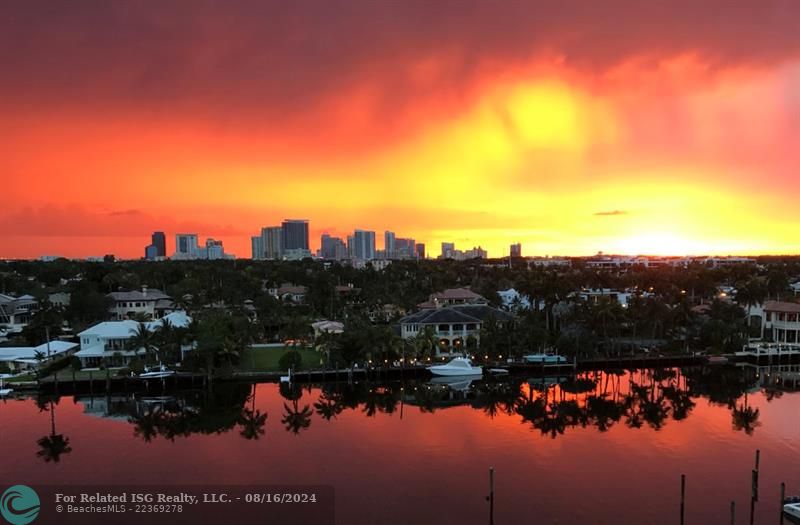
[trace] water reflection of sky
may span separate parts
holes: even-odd
[[[337,492],[338,523],[473,523],[486,514],[487,467],[496,467],[497,522],[535,519],[537,523],[674,523],[677,516],[680,473],[687,474],[687,515],[693,522],[726,523],[730,501],[736,499],[742,523],[749,506],[749,478],[756,448],[761,449],[761,500],[756,515],[765,522],[777,518],[778,483],[785,481],[790,491],[800,492],[800,394],[791,392],[768,396],[760,386],[765,376],[751,371],[726,374],[705,372],[667,374],[644,371],[621,375],[586,374],[583,382],[569,381],[545,388],[522,379],[500,384],[476,382],[448,394],[444,385],[433,385],[450,405],[420,407],[417,393],[429,384],[305,387],[283,392],[274,384],[257,385],[254,400],[249,385],[217,385],[213,394],[193,393],[167,400],[112,398],[78,399],[62,397],[55,406],[56,433],[67,437],[72,451],[49,463],[37,456],[37,440],[51,433],[51,413],[47,402],[40,411],[33,399],[0,403],[0,441],[6,451],[3,470],[13,482],[212,483],[332,484]],[[667,417],[632,428],[628,411],[598,430],[597,403],[613,401],[624,407],[633,390],[656,401],[666,391],[681,403],[689,398],[693,405],[684,419],[674,420],[674,403],[665,401]],[[170,440],[159,434],[146,443],[141,429],[129,421],[159,411],[184,414],[171,431],[187,432]],[[569,403],[571,420],[552,435],[520,414],[546,414],[558,402]],[[249,411],[267,415],[260,438],[245,440],[240,415]],[[748,432],[734,429],[734,410],[744,410],[746,390],[746,408],[759,414]],[[311,412],[294,434],[287,413],[304,413]],[[546,411],[527,411],[532,403],[547,395]],[[356,408],[331,409],[331,398]],[[490,410],[490,399],[498,400],[497,410]],[[112,418],[99,417],[111,407]]]

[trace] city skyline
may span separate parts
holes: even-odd
[[[611,6],[588,2],[488,4],[481,2],[352,3],[306,6],[275,2],[148,6],[89,1],[66,5],[11,1],[0,6],[0,98],[4,206],[0,213],[0,258],[33,258],[49,252],[77,257],[111,252],[123,258],[141,257],[144,239],[154,231],[193,232],[224,241],[230,253],[249,254],[253,231],[291,216],[308,218],[314,251],[323,232],[344,238],[355,226],[378,234],[389,228],[434,247],[445,241],[504,255],[511,243],[521,242],[531,254],[585,255],[599,252],[665,254],[800,254],[797,164],[800,158],[800,40],[794,37],[800,4],[779,0],[750,5],[716,1],[656,4],[622,1]]]

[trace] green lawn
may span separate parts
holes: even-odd
[[[286,348],[279,347],[277,348],[263,348],[249,349],[244,352],[240,361],[239,368],[243,371],[282,371],[278,364],[281,357],[287,352]],[[302,355],[302,363],[300,369],[312,369],[321,367],[320,361],[325,358],[323,354],[313,349],[305,348],[298,348],[297,351]]]

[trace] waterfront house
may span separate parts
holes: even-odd
[[[4,368],[13,373],[17,373],[38,367],[40,363],[44,365],[58,358],[68,355],[76,350],[79,344],[75,343],[57,340],[42,344],[35,347],[6,347],[0,348],[0,364],[5,364]]]
[[[458,288],[432,294],[426,302],[420,304],[418,311],[404,317],[399,321],[402,339],[413,339],[429,330],[434,334],[437,341],[436,356],[463,353],[471,338],[477,347],[480,343],[480,333],[484,323],[490,320],[502,324],[513,321],[513,317],[510,313],[488,306],[488,300],[466,288]]]
[[[149,289],[144,285],[140,291],[119,291],[110,293],[106,296],[111,300],[110,311],[114,320],[125,320],[140,316],[150,320],[158,319],[174,310],[174,304],[172,298],[161,291],[156,289]]]
[[[79,333],[80,349],[75,355],[80,359],[83,367],[95,367],[104,362],[117,366],[127,365],[135,357],[144,355],[144,349],[130,349],[130,341],[138,330],[139,323],[133,320],[104,321]],[[158,320],[144,323],[148,330],[155,331],[162,326],[164,318],[168,320],[173,327],[180,328],[187,328],[191,322],[191,318],[183,311],[175,311]]]
[[[777,301],[766,301],[763,306],[764,314],[762,318],[762,338],[766,338],[778,343],[796,344],[800,345],[800,303]]]
[[[28,324],[39,309],[39,303],[32,295],[24,295],[17,297],[9,295],[0,294],[0,327],[5,328],[6,333],[20,333]]]

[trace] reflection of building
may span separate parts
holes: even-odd
[[[743,365],[743,368],[754,369],[756,372],[755,376],[760,387],[768,390],[789,391],[800,391],[800,364],[785,365],[757,366],[756,365]]]
[[[489,306],[485,298],[465,288],[458,288],[432,294],[427,301],[418,305],[420,310],[402,318],[399,322],[403,339],[411,339],[431,331],[437,340],[437,355],[448,354],[452,352],[461,352],[474,340],[475,347],[479,346],[481,330],[484,322],[492,319],[500,325],[514,320],[512,315]]]

